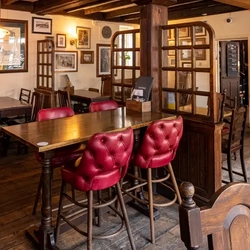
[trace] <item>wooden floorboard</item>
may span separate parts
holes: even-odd
[[[32,214],[33,203],[35,198],[38,182],[40,177],[41,169],[35,158],[34,153],[30,152],[25,155],[17,155],[14,145],[8,153],[8,157],[0,157],[0,229],[0,250],[12,249],[19,250],[33,250],[35,248],[25,236],[25,230],[31,226],[40,224],[40,213],[38,208],[38,212],[34,217]],[[149,222],[148,218],[132,208],[127,206],[131,226],[137,249],[150,250],[181,250],[186,249],[180,239],[178,221],[178,206],[175,205],[168,208],[160,209],[161,217],[155,223],[157,241],[153,246],[149,240],[150,235],[149,230]],[[63,250],[78,250],[86,249],[86,238],[80,235],[73,230],[70,230],[60,235],[57,245]],[[130,249],[126,231],[119,235],[113,239],[105,240],[94,240],[93,250],[119,250],[125,250]],[[60,177],[60,170],[56,169],[54,172],[52,208],[56,208],[58,203],[61,182]],[[249,177],[250,175],[250,132],[249,128],[247,131],[245,147],[245,161]],[[116,224],[111,216],[107,214],[103,218],[103,223],[105,226],[105,230],[113,230]],[[235,168],[239,168],[239,156],[233,163]],[[228,178],[228,173],[223,170],[223,178]],[[56,210],[53,214],[53,222],[56,218]],[[207,249],[205,246],[200,249]]]

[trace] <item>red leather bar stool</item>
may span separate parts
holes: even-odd
[[[181,202],[181,198],[178,187],[172,167],[171,162],[174,158],[183,132],[183,120],[180,115],[177,119],[171,120],[159,120],[151,123],[148,127],[144,135],[141,143],[131,162],[136,167],[147,170],[147,180],[140,176],[133,175],[128,173],[127,175],[137,180],[139,184],[127,189],[123,191],[137,201],[149,207],[150,226],[151,236],[151,242],[155,244],[154,221],[154,216],[153,207],[163,207],[173,205],[177,199],[180,204]],[[170,188],[174,193],[174,199],[166,203],[159,204],[154,202],[153,198],[152,183],[162,184],[165,187]],[[139,198],[132,192],[139,187],[141,188],[146,185],[147,186],[148,194],[148,200]],[[166,172],[166,175],[160,177],[159,179],[152,177],[152,169],[165,168],[164,173]],[[172,188],[164,182],[171,177],[173,188]]]
[[[109,110],[117,109],[119,107],[117,102],[113,100],[107,100],[109,101],[93,102],[91,103],[89,107],[89,112],[95,112]]]
[[[51,163],[52,169],[59,167],[61,167],[65,162],[69,161],[73,161],[79,158],[82,154],[85,147],[85,145],[83,144],[79,144],[75,145],[69,146],[56,150]],[[66,117],[70,117],[74,115],[74,111],[69,107],[54,107],[56,108],[41,109],[37,114],[36,121],[40,121],[56,119]],[[40,179],[34,204],[32,214],[35,215],[42,188],[42,172],[40,178]],[[41,163],[41,158],[40,154],[36,151],[35,155],[38,162]]]
[[[65,165],[61,168],[62,182],[56,230],[57,240],[58,238],[61,219],[67,223],[79,233],[87,237],[87,249],[92,250],[92,238],[103,239],[109,238],[117,234],[122,230],[124,223],[126,227],[130,243],[132,249],[136,249],[133,239],[124,202],[120,186],[120,181],[124,176],[126,174],[133,146],[133,128],[129,128],[123,131],[107,133],[99,133],[92,136],[89,140],[84,151],[82,158],[77,169],[72,162],[72,164]],[[109,234],[108,232],[103,235],[93,235],[93,212],[108,205],[121,219],[122,223],[121,227],[116,232]],[[70,221],[70,213],[68,213],[69,219],[66,215],[66,212],[63,213],[63,198],[67,198],[68,200],[81,208],[87,209],[87,231],[82,230]],[[87,193],[87,201],[83,203],[78,202],[65,193],[66,184],[70,184],[76,190],[82,191]],[[93,193],[103,190],[115,186],[116,195],[113,196],[111,200],[100,198],[94,199]],[[120,213],[113,204],[118,200],[122,211]]]

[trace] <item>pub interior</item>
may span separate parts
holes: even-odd
[[[18,1],[1,0],[0,13],[0,69],[1,77],[0,100],[0,135],[1,145],[0,168],[6,172],[6,166],[20,155],[23,160],[32,158],[41,172],[40,177],[33,186],[39,185],[33,210],[34,221],[22,231],[37,249],[60,249],[58,243],[72,226],[71,237],[81,233],[86,240],[84,249],[95,249],[96,237],[103,245],[104,249],[110,249],[111,244],[105,245],[109,236],[97,236],[92,232],[96,226],[101,228],[105,223],[101,220],[110,220],[111,211],[117,213],[126,229],[121,232],[129,239],[124,249],[144,249],[134,238],[129,207],[133,207],[139,214],[149,218],[145,222],[148,234],[149,249],[153,249],[159,238],[156,221],[161,220],[163,213],[175,208],[180,221],[180,239],[185,243],[173,249],[189,249],[203,243],[203,234],[195,238],[192,225],[209,222],[187,216],[203,206],[207,206],[224,195],[226,187],[237,194],[238,186],[230,186],[235,180],[234,175],[241,176],[240,182],[248,182],[247,174],[248,168],[244,148],[245,131],[249,124],[248,117],[248,39],[250,35],[247,27],[250,5],[244,1],[206,1],[143,1],[54,1],[47,2],[42,0]],[[135,88],[141,76],[153,79],[150,98],[140,102],[132,98],[141,91]],[[238,216],[239,203],[250,204],[250,200],[241,198],[229,204],[235,207],[234,217]],[[59,178],[56,202],[53,193],[55,176]],[[63,249],[74,249],[75,240],[69,240]],[[81,207],[81,218],[72,207],[71,203]],[[228,173],[229,183],[224,186],[223,169]],[[232,169],[235,161],[240,161],[239,173]],[[112,198],[116,206],[106,208],[105,203]],[[209,243],[217,247],[216,239],[210,236]],[[0,249],[17,249],[13,247],[0,244]],[[245,212],[245,217],[249,226],[249,213]],[[155,206],[155,199],[163,199]],[[63,214],[65,206],[69,217]],[[233,219],[227,230],[234,226]],[[67,197],[66,207],[62,197]],[[249,190],[244,185],[241,190]],[[83,205],[83,199],[87,201],[87,205]],[[97,199],[99,205],[93,203]]]

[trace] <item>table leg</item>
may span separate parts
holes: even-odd
[[[141,203],[140,203],[134,199],[127,203],[131,206],[142,213],[149,217],[149,207]],[[134,130],[134,150],[136,151],[139,146],[140,140],[140,130]],[[136,189],[133,191],[135,196],[140,199],[143,200],[145,199],[144,196],[142,189],[142,187],[137,189]],[[158,219],[160,216],[159,210],[155,208],[153,208],[154,210],[154,220]],[[139,176],[138,167],[134,166],[133,167],[134,175],[137,176]],[[135,179],[133,184],[135,186],[139,184],[139,181]]]
[[[7,156],[7,152],[9,147],[9,142],[10,138],[7,134],[3,133],[3,156],[6,157]]]
[[[41,216],[42,214],[41,224],[38,229],[34,228],[30,228],[30,229],[26,231],[26,234],[33,242],[39,249],[45,250],[49,249],[58,250],[60,249],[56,246],[55,241],[54,228],[52,224],[52,206],[51,204],[52,196],[51,192],[52,176],[51,159],[53,155],[52,151],[43,153],[42,161],[42,199]]]

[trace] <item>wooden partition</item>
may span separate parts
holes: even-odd
[[[221,186],[221,164],[222,160],[221,153],[221,132],[222,124],[217,121],[219,108],[217,100],[215,81],[215,72],[216,68],[215,61],[216,56],[214,34],[212,28],[207,24],[203,22],[194,22],[183,24],[158,26],[159,36],[155,35],[152,43],[140,40],[140,53],[147,50],[151,53],[150,57],[152,60],[140,60],[140,75],[145,76],[154,76],[152,99],[152,110],[181,115],[184,120],[184,131],[182,139],[173,164],[174,171],[179,184],[183,181],[191,181],[196,187],[195,198],[198,204],[203,204],[207,202],[215,191]],[[117,65],[112,62],[112,72],[119,68],[121,71],[121,82],[118,84],[113,76],[112,80],[112,88],[119,86],[123,92],[126,86],[127,88],[126,79],[123,69],[128,69],[125,64]],[[142,14],[145,11],[155,13],[164,13],[164,7],[152,6],[142,7]],[[127,48],[118,48],[114,38],[111,48],[113,58],[115,58],[117,52],[124,53]],[[150,21],[143,21],[148,15],[142,15],[141,29],[140,32],[141,37],[145,36],[146,25],[152,26]],[[156,191],[167,196],[169,196],[168,191],[161,188]],[[157,66],[154,60],[153,67],[151,61],[155,58],[159,58]],[[114,37],[118,37],[126,34],[117,32]],[[155,41],[159,41],[157,51]],[[135,70],[137,64],[133,61]],[[160,7],[163,11],[157,11]],[[133,47],[131,51],[137,51]],[[156,76],[156,68],[159,75]],[[122,97],[126,96],[122,91]],[[130,35],[135,34],[133,30]],[[141,54],[141,59],[145,56]]]

